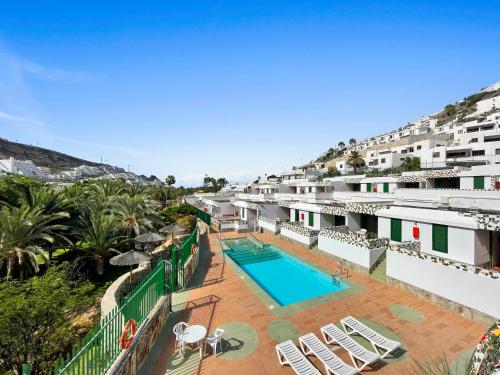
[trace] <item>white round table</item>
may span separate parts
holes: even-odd
[[[200,359],[203,355],[203,346],[200,342],[206,337],[207,330],[204,326],[200,325],[191,325],[186,328],[183,333],[183,340],[185,344],[193,344],[198,343],[200,351]]]

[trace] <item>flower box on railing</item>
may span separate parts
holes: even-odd
[[[449,259],[440,257],[426,253],[410,249],[404,246],[399,246],[388,246],[388,249],[392,251],[421,259],[427,261],[471,273],[498,280],[500,281],[500,273],[492,270],[481,267],[459,262],[454,261]]]
[[[369,249],[376,249],[388,246],[389,240],[386,238],[378,238],[370,239],[365,236],[352,231],[346,226],[338,226],[331,228],[321,228],[319,235],[330,238],[356,246],[363,247]]]
[[[301,225],[290,222],[285,222],[283,223],[282,224],[282,229],[286,229],[307,237],[315,237],[318,235],[319,231],[308,228]]]

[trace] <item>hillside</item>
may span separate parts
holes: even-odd
[[[430,116],[431,119],[437,119],[437,127],[441,126],[455,119],[463,120],[465,116],[472,114],[476,109],[476,103],[479,101],[491,98],[500,95],[500,88],[492,91],[480,91],[464,98],[452,104],[447,105],[440,111]],[[339,151],[337,147],[334,146],[317,157],[313,162],[327,163],[338,159],[340,160],[344,150]],[[395,145],[384,144],[383,148],[394,147]],[[400,128],[400,130],[411,125],[411,122]],[[366,150],[377,149],[372,147]],[[372,135],[377,137],[377,134]]]
[[[49,168],[53,171],[63,170],[68,169],[82,165],[97,166],[100,164],[78,158],[59,152],[39,147],[13,142],[0,138],[0,159],[5,159],[11,157],[23,160],[25,159],[33,161],[36,165]]]

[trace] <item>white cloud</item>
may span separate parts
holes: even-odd
[[[46,124],[40,121],[32,119],[14,115],[4,112],[0,112],[0,120],[5,120],[8,122],[21,123],[39,126],[43,127],[47,125]]]

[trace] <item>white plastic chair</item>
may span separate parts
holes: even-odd
[[[207,343],[212,348],[213,353],[216,357],[218,355],[217,350],[217,345],[220,344],[220,350],[219,354],[221,354],[222,350],[222,336],[225,330],[221,328],[217,328],[213,334],[207,336],[206,340],[205,341],[205,352]]]
[[[188,326],[188,324],[184,322],[179,322],[173,327],[173,331],[176,337],[176,341],[175,346],[176,350],[179,347],[182,354],[184,351],[184,341],[183,337],[184,331]]]

